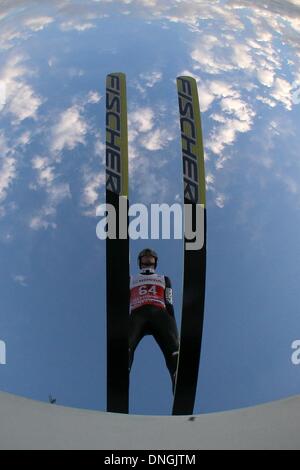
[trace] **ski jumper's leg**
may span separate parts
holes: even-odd
[[[171,315],[165,310],[157,310],[152,318],[152,333],[162,352],[164,356],[166,363],[168,369],[171,376],[172,383],[174,389],[175,377],[177,367],[179,344],[179,340],[178,331],[175,318]]]
[[[142,310],[138,309],[132,312],[129,317],[129,372],[131,369],[134,357],[134,353],[139,343],[146,333],[146,325],[147,319]]]

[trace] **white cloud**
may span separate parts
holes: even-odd
[[[199,94],[200,106],[202,112],[206,112],[211,106],[214,101],[218,99],[228,97],[239,98],[240,94],[239,92],[235,90],[231,84],[223,80],[212,80],[206,81],[200,80],[196,77],[198,84],[198,90]],[[187,75],[191,75],[189,72]]]
[[[226,117],[223,115],[218,113],[214,113],[210,115],[210,118],[215,121],[219,123],[224,123],[222,124],[226,123]]]
[[[298,33],[300,32],[300,19],[298,18],[290,18],[289,21],[292,28]]]
[[[62,183],[64,182],[60,183],[57,183],[53,185],[48,188],[49,201],[51,205],[51,208],[56,207],[62,202],[66,199],[70,199],[71,197],[70,187],[68,183]]]
[[[105,165],[105,160],[106,158],[105,153],[106,147],[103,141],[102,140],[102,134],[99,132],[95,132],[95,136],[94,151],[95,156],[98,157],[100,157],[100,160],[103,165]],[[99,160],[97,157],[97,161],[99,161]]]
[[[225,98],[229,96],[238,98],[239,96],[239,92],[235,90],[233,86],[229,83],[223,80],[214,80],[210,82],[210,89],[211,91],[216,97],[221,98]]]
[[[200,69],[208,73],[215,74],[232,70],[236,67],[229,61],[228,53],[226,53],[224,45],[220,42],[220,38],[217,36],[209,35],[209,34],[205,36],[205,41],[199,40],[199,44],[195,45],[191,53],[191,57],[195,62],[194,70]]]
[[[12,26],[8,25],[4,26],[5,25],[1,26],[0,41],[0,49],[7,50],[11,49],[13,47],[13,43],[15,40],[19,40],[24,39],[28,36],[23,32]]]
[[[35,156],[32,160],[32,168],[36,171],[37,175],[37,182],[38,186],[45,189],[47,193],[48,197],[48,206],[53,208],[59,204],[63,200],[71,197],[70,188],[68,184],[62,182],[53,184],[57,179],[59,175],[55,174],[55,167],[47,157]]]
[[[46,230],[49,228],[55,229],[57,228],[57,224],[48,220],[47,219],[48,216],[54,214],[49,214],[49,210],[42,210],[39,215],[32,217],[29,223],[29,227],[33,230],[37,231],[42,229]]]
[[[102,96],[96,91],[90,91],[87,98],[87,102],[90,104],[95,104],[99,103],[102,98]]]
[[[50,57],[48,60],[48,64],[50,68],[54,67],[58,62],[58,59],[55,57]]]
[[[24,146],[29,145],[29,144],[31,141],[31,133],[28,131],[26,131],[21,134],[17,141],[17,145]]]
[[[0,158],[4,158],[9,151],[9,149],[4,132],[0,130]]]
[[[143,147],[149,151],[158,150],[167,145],[169,141],[173,138],[167,130],[152,129],[154,125],[152,112],[145,113],[146,119],[140,119],[141,114],[138,111],[134,120],[135,124],[129,125],[129,171],[130,177],[134,177],[138,184],[135,188],[141,196],[141,201],[146,202],[151,202],[159,194],[162,201],[170,189],[170,182],[162,177],[160,171],[159,178],[157,170],[166,164],[167,160],[162,158],[157,158],[155,164],[153,160],[146,157],[143,153]],[[141,136],[137,129],[142,129],[143,131]],[[149,132],[144,132],[148,127],[152,130]]]
[[[5,202],[8,196],[10,190],[18,175],[17,170],[17,159],[15,156],[15,148],[18,145],[11,146],[7,143],[6,138],[3,131],[0,131],[0,218],[4,217],[8,212],[14,211],[17,207],[16,203],[12,201],[8,203]]]
[[[276,67],[280,67],[280,62],[277,51],[272,46],[272,34],[265,43],[259,42],[261,37],[256,34],[255,38],[243,38],[243,42],[231,35],[219,33],[219,36],[208,35],[208,41],[203,42],[199,45],[196,43],[191,53],[191,57],[195,62],[194,69],[204,71],[208,73],[215,74],[227,73],[235,71],[240,71],[249,75],[253,78],[257,75],[258,80],[267,86],[271,86],[276,71]]]
[[[6,106],[4,111],[13,114],[17,123],[29,118],[36,119],[38,110],[44,100],[36,93],[31,85],[26,82],[25,78],[33,72],[29,68],[24,65],[25,59],[22,55],[13,55],[7,61],[0,73],[0,81],[5,82],[6,94]]]
[[[238,132],[242,133],[250,130],[251,126],[249,122],[245,121],[241,121],[237,119],[228,119],[225,124],[214,130],[207,144],[207,148],[211,150],[214,154],[219,154],[223,151],[225,147],[231,145],[235,142]]]
[[[227,155],[221,155],[223,154],[219,155],[217,160],[215,164],[216,169],[219,170],[223,169],[225,164],[231,158]]]
[[[291,85],[285,78],[278,76],[278,70],[282,70],[284,60],[288,62],[295,82],[297,81],[297,75],[300,63],[289,60],[290,55],[283,55],[283,48],[278,47],[274,42],[278,35],[282,35],[282,47],[287,44],[293,48],[294,58],[298,52],[300,58],[300,47],[299,42],[291,33],[287,23],[296,19],[296,25],[300,21],[299,17],[289,11],[289,7],[285,9],[280,7],[278,2],[272,5],[268,3],[268,8],[255,1],[247,16],[254,28],[246,31],[246,37],[241,38],[237,35],[232,35],[225,20],[218,34],[209,33],[205,35],[205,41],[196,41],[191,50],[191,58],[195,61],[194,70],[214,74],[230,74],[233,81],[232,72],[237,71],[243,72],[244,76],[248,81],[248,89],[245,85],[244,80],[239,79],[240,91],[242,86],[249,91],[249,85],[255,88],[255,80],[271,90],[260,101],[270,107],[282,103],[287,110],[291,110],[293,103],[291,93]],[[207,111],[215,101],[216,97],[209,82],[199,82],[198,87],[202,111]],[[223,6],[229,16],[235,10],[238,14],[245,4],[248,8],[251,2],[230,1],[229,5]],[[220,7],[215,5],[209,10],[206,16],[210,17],[210,12]],[[212,23],[217,20],[214,16]],[[234,86],[237,88],[237,82]]]
[[[48,187],[51,185],[55,178],[54,169],[54,167],[50,165],[49,159],[44,157],[38,156],[37,156],[32,159],[32,167],[37,171],[38,175],[38,185],[41,187]]]
[[[270,99],[270,98],[258,95],[257,97],[256,95],[256,99],[259,101],[260,101],[265,104],[272,108],[274,108],[276,106],[276,102],[275,101]]]
[[[146,87],[151,88],[157,83],[162,80],[163,74],[162,76],[162,72],[157,71],[153,71],[151,72],[143,73],[139,75],[140,79],[143,81]]]
[[[211,150],[214,154],[219,154],[223,151],[225,146],[233,144],[236,136],[236,132],[234,128],[233,120],[228,120],[224,126],[221,126],[218,130],[214,130],[210,139],[207,143],[207,148]]]
[[[257,77],[261,84],[262,84],[265,86],[270,87],[273,85],[275,72],[273,69],[269,69],[266,68],[262,69],[258,69],[257,72]]]
[[[154,113],[152,109],[148,107],[142,108],[142,107],[130,113],[128,117],[129,127],[132,126],[138,132],[148,132],[153,129],[154,123]]]
[[[220,193],[215,199],[215,204],[216,202],[217,207],[222,208],[224,208],[226,200],[226,196],[225,195]]]
[[[148,133],[143,137],[140,140],[141,145],[148,150],[152,151],[156,151],[161,149],[167,146],[170,141],[173,140],[173,136],[166,130],[157,129]]]
[[[26,276],[22,275],[15,275],[14,274],[13,279],[16,283],[21,285],[22,287],[26,287],[27,285],[27,280]]]
[[[233,144],[237,137],[237,133],[243,133],[249,131],[253,123],[253,120],[255,113],[251,106],[245,102],[241,98],[231,97],[221,98],[220,107],[223,114],[214,113],[211,117],[220,124],[218,127],[214,127],[210,136],[205,146],[214,153],[220,155],[217,165],[218,169],[222,168],[224,163],[229,158],[221,155],[225,147]]]
[[[24,21],[24,25],[33,31],[37,32],[42,30],[47,26],[53,22],[55,20],[51,17],[47,16],[40,16],[36,17],[28,18]]]
[[[95,210],[93,213],[94,217],[96,214],[96,205],[99,199],[99,195],[103,192],[103,189],[105,185],[105,176],[104,172],[100,172],[96,173],[90,170],[86,170],[84,176],[84,181],[85,181],[82,198],[81,202],[83,206],[92,206]]]
[[[55,172],[54,163],[49,158],[37,155],[31,161],[33,170],[35,170],[37,176],[36,179],[36,183],[29,185],[31,190],[43,189],[46,194],[46,201],[40,210],[30,218],[29,223],[30,228],[34,230],[39,230],[43,229],[46,230],[49,228],[55,229],[57,225],[54,219],[57,213],[57,207],[66,199],[71,199],[71,194],[69,184],[65,182],[58,182],[59,175]]]
[[[104,143],[99,140],[96,140],[95,145],[95,155],[97,155],[101,157],[101,160],[104,164],[105,160],[105,153],[106,147]]]
[[[220,104],[221,108],[225,113],[229,115],[233,115],[241,121],[245,121],[251,125],[252,119],[255,115],[255,113],[249,105],[245,102],[240,99],[228,97],[222,99]]]
[[[75,20],[71,20],[69,21],[63,22],[60,27],[61,30],[65,32],[75,30],[79,32],[83,32],[85,31],[96,27],[94,24],[89,22],[81,23],[79,21]]]
[[[87,133],[88,129],[88,125],[84,119],[81,115],[81,109],[76,104],[61,113],[58,119],[58,123],[53,127],[52,132],[52,151],[56,153],[60,152],[64,149],[73,150],[77,145],[81,144],[85,145],[85,137]]]
[[[49,161],[49,159],[45,157],[37,156],[32,159],[32,167],[37,170],[39,170],[44,169],[47,165]]]
[[[232,63],[237,67],[240,69],[246,69],[251,70],[255,67],[254,66],[251,54],[251,48],[244,44],[241,44],[237,43],[232,46]]]
[[[36,119],[38,110],[42,103],[42,99],[34,93],[35,92],[31,86],[23,83],[15,83],[13,86],[13,95],[11,92],[11,98],[8,104],[8,108],[11,113],[15,115],[18,121],[22,121],[28,118]]]
[[[5,106],[6,102],[6,83],[4,81],[0,81],[0,112],[2,111]]]
[[[202,81],[198,87],[198,91],[200,104],[201,110],[202,112],[206,112],[210,107],[214,101],[215,100],[215,96],[211,91],[209,86],[208,86],[203,82]]]
[[[42,182],[42,186],[46,186],[47,201],[43,207],[34,215],[30,218],[29,223],[29,227],[33,230],[47,230],[48,228],[57,229],[57,224],[54,219],[57,213],[57,207],[66,199],[70,199],[71,197],[70,189],[69,184],[63,183],[51,184],[47,178]],[[41,168],[41,174],[43,171]],[[52,180],[51,176],[50,178],[51,182]]]
[[[208,190],[215,191],[214,185],[215,183],[215,178],[213,174],[211,173],[207,173],[206,176],[205,181],[206,179],[206,189]]]
[[[7,193],[10,187],[15,179],[17,174],[16,170],[16,166],[17,162],[15,158],[11,157],[6,157],[1,159],[0,160],[0,203],[1,203],[6,199],[7,195]]]
[[[293,109],[292,108],[292,85],[286,80],[279,77],[275,79],[274,86],[271,92],[271,97],[280,102],[289,110]]]

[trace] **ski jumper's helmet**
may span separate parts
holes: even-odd
[[[158,257],[157,253],[154,250],[147,248],[143,250],[139,253],[138,259],[138,263],[140,270],[141,268],[141,260],[143,256],[151,256],[155,258],[155,269],[156,269],[158,261]]]

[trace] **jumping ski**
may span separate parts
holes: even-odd
[[[196,213],[200,211],[202,223],[201,227],[202,237],[201,244],[195,249],[191,249],[190,242],[185,233],[184,248],[184,276],[182,314],[180,336],[180,344],[173,407],[173,415],[184,415],[193,414],[198,379],[204,316],[206,265],[206,203],[204,155],[201,122],[198,94],[196,81],[191,77],[182,76],[177,78],[177,87],[179,106],[181,134],[183,171],[184,197],[184,210],[185,228],[191,212],[193,223],[195,229]]]
[[[107,76],[106,83],[106,204],[112,205],[115,209],[117,226],[116,231],[117,236],[115,239],[107,238],[106,243],[107,314],[107,411],[111,412],[128,413],[129,393],[128,348],[129,300],[129,239],[122,227],[128,228],[128,140],[127,117],[126,78],[123,73],[112,73]],[[120,215],[124,224],[119,223]]]

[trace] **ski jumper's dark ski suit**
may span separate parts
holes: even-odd
[[[143,269],[139,275],[130,278],[130,306],[129,329],[129,371],[133,362],[135,349],[144,336],[149,335],[153,336],[160,348],[164,356],[171,378],[174,391],[175,378],[177,367],[179,344],[179,337],[174,312],[172,297],[172,288],[170,280],[167,276],[157,274],[153,269]]]

